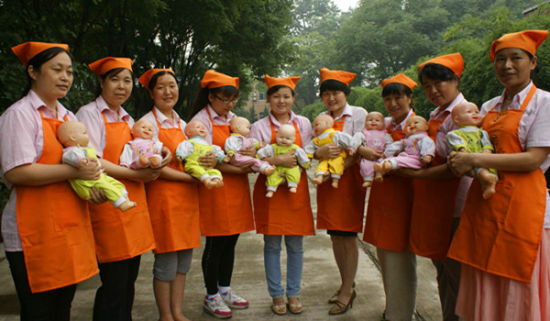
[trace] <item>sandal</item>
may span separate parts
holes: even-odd
[[[353,302],[356,296],[356,294],[355,290],[354,290],[351,297],[347,304],[345,304],[338,300],[336,300],[335,305],[328,311],[329,315],[337,315],[346,313],[348,310],[352,308]]]
[[[338,289],[331,297],[330,299],[329,297],[328,303],[331,304],[336,303],[338,301],[338,297],[340,293],[340,289]],[[353,289],[355,289],[355,282],[353,282]]]
[[[295,314],[299,314],[303,312],[303,306],[299,298],[297,297],[293,297],[288,299],[288,309],[290,313]],[[291,303],[291,299],[293,299],[294,303]]]
[[[287,312],[287,306],[284,301],[283,299],[282,302],[283,303],[276,304],[275,301],[274,299],[272,304],[271,309],[276,315],[285,315]]]

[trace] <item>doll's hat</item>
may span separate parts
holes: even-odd
[[[493,42],[491,46],[490,53],[491,60],[495,61],[494,60],[496,52],[502,49],[507,48],[517,48],[522,49],[528,52],[534,56],[538,48],[545,40],[548,36],[549,31],[545,30],[526,30],[521,32],[511,33],[505,34],[498,39]]]
[[[148,70],[138,78],[139,83],[143,86],[143,87],[148,88],[150,82],[153,76],[160,72],[164,72],[162,71],[168,72],[175,76],[175,75],[174,71],[170,68],[153,68]]]
[[[264,77],[264,81],[268,88],[268,89],[274,86],[280,85],[288,87],[294,90],[298,81],[301,78],[298,76],[296,76],[284,78],[278,78],[272,77],[266,74]]]
[[[100,59],[93,62],[88,65],[93,72],[98,75],[103,75],[109,71],[113,69],[119,68],[123,68],[132,71],[132,66],[133,62],[130,58],[120,57],[106,57]]]
[[[418,84],[413,80],[407,76],[402,73],[399,74],[390,78],[384,79],[381,84],[382,88],[391,83],[397,83],[402,84],[406,86],[410,89],[412,90],[414,88],[418,86]]]
[[[210,69],[206,71],[201,81],[201,87],[204,88],[209,88],[209,89],[222,87],[227,86],[232,86],[238,89],[239,87],[239,77],[233,77]]]
[[[348,86],[355,79],[356,75],[356,74],[351,72],[339,70],[331,70],[327,68],[324,67],[320,69],[320,71],[321,83],[325,82],[324,81],[332,79],[332,80],[336,80],[343,83]]]
[[[462,55],[458,52],[455,53],[453,53],[437,57],[424,62],[419,65],[417,70],[419,71],[428,64],[439,64],[451,70],[456,74],[459,79],[464,69],[464,63]]]
[[[58,47],[63,49],[68,52],[69,50],[69,45],[62,43],[54,43],[40,42],[28,41],[30,42],[25,42],[11,48],[13,52],[19,59],[23,65],[27,66],[28,62],[35,56],[43,51],[54,47]]]

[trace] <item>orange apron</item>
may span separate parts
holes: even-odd
[[[163,253],[176,251],[198,247],[200,247],[199,204],[198,184],[180,182],[160,179],[154,181],[146,184],[147,198],[147,202],[156,245],[154,253]],[[174,128],[162,128],[154,109],[153,112],[159,131],[158,138],[175,156],[175,151],[179,143],[186,139],[180,127]],[[174,156],[171,163],[166,166],[183,172],[183,166]]]
[[[97,263],[93,241],[93,236],[87,202],[79,198],[72,190],[67,180],[42,186],[16,186],[17,199],[16,206],[16,216],[30,288],[32,293],[47,291],[71,285],[89,278],[98,273]],[[64,147],[56,140],[56,129],[63,122],[57,119],[45,118],[40,111],[43,131],[43,148],[41,156],[36,163],[47,164],[60,164]]]
[[[119,179],[125,186],[130,200],[136,202],[137,206],[123,213],[108,202],[99,205],[89,204],[94,232],[97,256],[99,262],[104,263],[120,261],[132,258],[153,249],[155,245],[149,214],[147,207],[145,191],[143,183],[129,180]],[[119,158],[125,145],[131,138],[130,129],[127,123],[123,121],[115,122],[108,122],[104,114],[105,136],[106,145],[103,151],[103,158],[115,164],[119,164]]]
[[[215,188],[208,190],[203,184],[199,184],[200,227],[202,235],[207,236],[223,236],[232,235],[254,230],[254,223],[250,195],[250,188],[247,175],[237,174],[223,173],[223,178],[224,186],[220,188]],[[207,110],[212,127],[213,144],[219,146],[223,149],[225,141],[230,135],[230,130],[229,125],[215,125],[207,108]]]
[[[322,229],[355,232],[361,233],[362,229],[365,194],[365,190],[361,187],[363,182],[360,173],[359,164],[356,163],[345,170],[339,181],[339,187],[336,189],[332,187],[329,179],[329,184],[325,182],[317,186],[317,228]],[[339,121],[335,121],[333,127],[335,130],[342,131],[346,115]]]
[[[413,179],[413,202],[411,218],[410,237],[410,245],[411,251],[418,255],[430,258],[436,260],[444,260],[447,256],[447,252],[451,241],[452,225],[456,194],[458,189],[460,178],[454,178],[452,179]],[[438,120],[430,119],[428,133],[430,137],[436,144],[436,135],[440,126],[449,114],[445,118]],[[429,166],[435,166],[445,163],[445,156],[436,154]]]
[[[397,176],[385,176],[383,182],[373,182],[369,198],[363,240],[379,248],[392,251],[403,252],[407,250],[409,246],[409,234],[412,206],[413,193],[411,179]],[[390,133],[394,141],[403,139],[405,135],[403,131],[390,130],[390,124],[386,130]]]
[[[546,205],[546,185],[544,176],[540,168],[530,172],[515,172],[499,171],[499,180],[496,186],[496,193],[488,200],[483,199],[479,180],[474,180],[469,191],[467,200],[460,224],[455,234],[449,253],[449,257],[489,273],[524,282],[530,282],[541,239]],[[496,153],[518,153],[523,152],[518,135],[519,123],[527,105],[535,92],[536,88],[534,84],[518,110],[509,110],[499,113],[492,110],[485,116],[482,126],[488,133],[495,146]]]
[[[272,235],[314,235],[313,217],[310,202],[308,183],[306,174],[302,173],[300,181],[296,193],[290,193],[287,188],[279,188],[274,194],[272,198],[266,198],[266,175],[259,174],[254,187],[253,193],[254,213],[257,233]],[[293,123],[296,133],[296,139],[295,144],[302,147],[302,141],[297,125]],[[271,132],[271,144],[275,144],[276,131],[270,118]]]

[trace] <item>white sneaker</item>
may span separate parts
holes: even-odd
[[[203,308],[206,312],[217,318],[223,319],[227,319],[232,317],[232,312],[230,308],[226,304],[218,292],[213,298],[209,298],[206,295],[204,301]]]
[[[225,292],[226,293],[220,292],[220,293],[223,299],[228,306],[235,309],[244,309],[248,308],[249,304],[247,300],[240,296],[234,293],[230,290],[231,291]]]

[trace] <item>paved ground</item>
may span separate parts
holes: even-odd
[[[232,284],[233,289],[250,300],[250,309],[234,312],[232,320],[305,320],[309,321],[324,320],[358,320],[375,321],[380,320],[384,307],[384,294],[380,275],[372,246],[362,242],[356,284],[357,297],[351,310],[344,315],[329,317],[328,312],[330,306],[326,301],[339,286],[339,275],[332,253],[330,240],[324,231],[319,231],[317,235],[306,237],[304,243],[304,267],[301,297],[305,310],[301,315],[276,316],[270,311],[271,300],[267,292],[263,263],[263,237],[252,232],[242,234],[237,246],[236,260]],[[417,305],[417,320],[441,321],[441,314],[435,279],[435,271],[430,261],[423,258],[418,258],[419,283]],[[135,321],[157,320],[158,316],[152,290],[152,268],[153,254],[147,253],[142,256],[141,270],[136,285],[136,294],[133,315]],[[184,314],[190,319],[195,321],[215,319],[202,312],[202,301],[205,293],[200,264],[201,249],[196,249],[186,288],[184,307]],[[0,321],[18,321],[18,304],[7,262],[4,256],[3,247],[0,247]],[[91,320],[91,312],[95,291],[99,284],[99,280],[97,276],[80,284],[73,302],[72,320],[77,321]],[[281,265],[287,266],[284,258]]]

